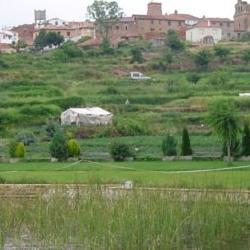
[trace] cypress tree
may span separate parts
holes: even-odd
[[[249,126],[246,124],[245,124],[243,132],[242,143],[242,156],[250,156],[250,133]]]
[[[183,129],[182,140],[181,155],[184,156],[191,156],[192,154],[192,152],[190,140],[188,131],[185,127],[185,129]]]

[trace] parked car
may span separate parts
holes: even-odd
[[[146,76],[143,74],[139,72],[130,72],[131,79],[134,80],[151,80],[151,77]]]

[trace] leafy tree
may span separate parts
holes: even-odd
[[[20,52],[21,49],[24,49],[28,46],[25,41],[21,40],[18,40],[18,41],[14,46],[17,52]]]
[[[50,46],[52,45],[57,46],[61,44],[64,40],[63,36],[55,32],[46,32],[45,30],[41,30],[38,35],[35,39],[34,42],[35,48],[40,49],[42,49],[46,47],[46,46]]]
[[[177,143],[174,137],[168,134],[163,140],[162,145],[162,149],[164,156],[176,156],[177,154],[177,148],[176,150]]]
[[[112,157],[115,161],[123,161],[127,158],[132,156],[129,145],[123,143],[115,142],[111,144],[110,149],[110,153]]]
[[[143,63],[144,61],[143,53],[142,52],[142,48],[138,47],[131,49],[132,58],[131,62],[133,63],[137,62],[138,63]]]
[[[231,164],[232,160],[231,158],[232,154],[232,148],[233,144],[236,140],[239,129],[238,123],[237,110],[235,104],[233,100],[227,99],[228,100],[223,99],[221,100],[217,100],[212,103],[209,105],[208,122],[217,134],[221,137],[223,141],[226,145],[227,151],[227,155],[228,163]]]
[[[79,157],[80,155],[80,146],[78,142],[74,139],[70,139],[72,140],[69,140],[67,144],[68,152],[68,156],[71,157]]]
[[[250,61],[250,49],[247,49],[243,51],[243,55],[242,56],[243,61],[246,61],[244,62],[249,63]]]
[[[242,34],[240,40],[240,41],[245,42],[249,42],[250,40],[250,32],[245,32],[247,33]]]
[[[52,120],[48,120],[48,121],[45,127],[45,132],[46,130],[47,135],[49,138],[53,138],[55,134],[58,129],[59,125],[55,122]]]
[[[214,47],[215,55],[220,58],[223,59],[227,58],[230,53],[230,49],[228,48],[223,47],[219,46],[215,46],[217,47]]]
[[[183,156],[191,156],[193,152],[192,152],[190,140],[188,131],[185,127],[185,129],[183,129],[182,139],[181,154]]]
[[[68,157],[68,151],[67,142],[65,137],[63,131],[59,129],[60,130],[57,130],[52,140],[50,147],[50,153],[52,157],[56,158],[60,161],[66,160]]]
[[[184,47],[184,42],[180,40],[180,37],[179,39],[177,32],[173,30],[169,30],[167,34],[166,43],[166,45],[172,49],[172,50],[179,51],[184,50],[185,46]]]
[[[203,68],[207,68],[211,59],[211,55],[209,51],[205,49],[204,49],[200,51],[195,55],[195,56],[194,60],[196,65],[201,67]]]
[[[112,26],[121,18],[123,14],[122,9],[121,9],[116,1],[111,1],[111,2],[100,0],[95,0],[94,3],[87,8],[90,18],[94,19],[96,23],[97,31],[99,32],[103,39],[108,37],[109,31]]]
[[[188,81],[192,83],[197,84],[201,78],[201,76],[199,74],[195,73],[191,73],[189,74],[188,74],[186,78],[187,78]]]
[[[242,143],[242,153],[241,151],[242,156],[250,156],[250,134],[249,125],[245,124],[243,132]]]

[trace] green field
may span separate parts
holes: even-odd
[[[3,183],[25,183],[35,184],[39,183],[82,184],[120,184],[128,180],[133,180],[136,186],[151,187],[186,188],[224,189],[250,189],[250,168],[239,169],[236,167],[250,165],[250,162],[237,162],[233,165],[238,169],[233,170],[192,173],[183,171],[220,169],[227,167],[225,162],[215,161],[199,162],[126,162],[122,163],[108,162],[96,162],[80,163],[76,165],[69,163],[27,163],[5,164],[0,164],[0,175]],[[177,173],[174,171],[182,171],[184,172]]]

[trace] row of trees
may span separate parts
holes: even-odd
[[[162,143],[162,149],[164,156],[176,156],[177,154],[177,142],[173,135],[167,134]],[[191,146],[188,130],[185,128],[184,130],[183,128],[182,139],[181,152],[181,156],[191,156],[193,153]]]

